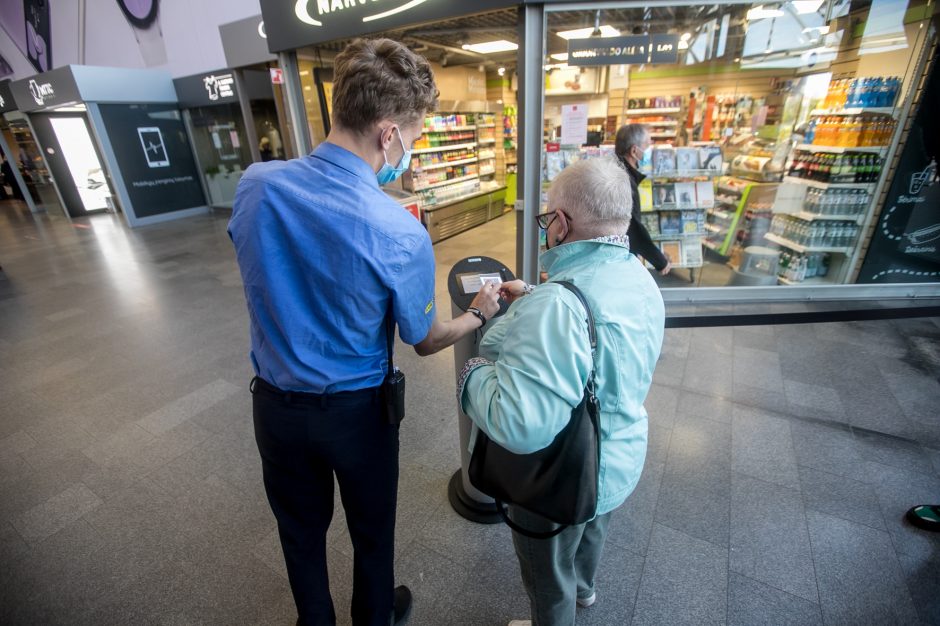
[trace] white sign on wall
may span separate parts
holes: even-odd
[[[581,145],[587,142],[588,103],[582,103],[570,105],[562,105],[561,140],[561,145]]]

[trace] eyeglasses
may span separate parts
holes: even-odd
[[[550,211],[545,213],[534,216],[540,228],[547,230],[551,224],[557,216],[557,211]]]

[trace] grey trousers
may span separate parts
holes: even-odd
[[[595,576],[606,539],[611,513],[606,513],[587,523],[569,527],[551,539],[532,539],[516,532],[512,533],[515,550],[519,561],[523,583],[530,600],[532,626],[573,626],[575,622],[576,599],[586,599],[594,593]],[[551,530],[557,526],[545,519],[515,507],[510,507],[510,518],[525,528],[535,531]]]

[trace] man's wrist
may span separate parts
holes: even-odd
[[[485,326],[487,319],[480,309],[476,307],[469,307],[466,311],[475,317],[481,322],[480,327]]]

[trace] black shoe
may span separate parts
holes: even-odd
[[[940,531],[940,506],[936,505],[920,505],[912,508],[907,512],[906,517],[910,523],[922,529],[935,532]]]
[[[412,605],[412,594],[407,586],[401,585],[394,589],[394,626],[400,626],[406,624],[410,616]]]

